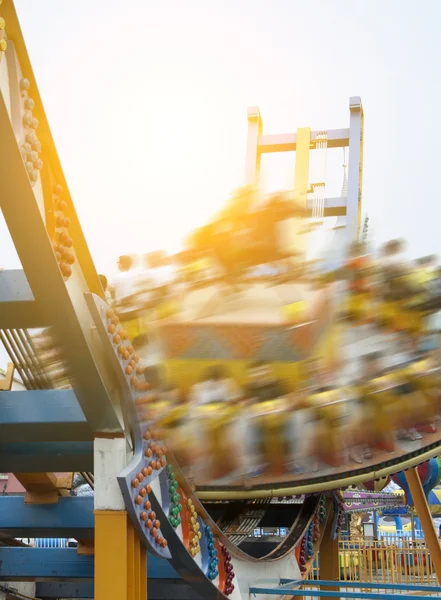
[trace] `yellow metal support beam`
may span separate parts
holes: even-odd
[[[57,502],[59,496],[64,496],[68,495],[68,491],[72,487],[73,473],[65,477],[58,477],[52,473],[13,473],[17,479],[26,490],[25,503],[30,504],[48,504]]]
[[[12,363],[8,363],[7,365],[7,369],[6,373],[4,377],[0,379],[0,391],[10,391],[12,387],[13,381],[13,377],[15,369],[13,364]]]
[[[128,520],[126,511],[95,511],[95,553],[94,596],[95,600],[106,600],[113,598],[120,600],[128,600],[128,580],[129,576],[128,553]]]
[[[147,600],[147,552],[144,546],[140,546],[140,575],[141,587],[139,596],[140,600]]]
[[[111,598],[118,598],[118,600],[147,600],[147,587],[146,554],[127,516],[126,511],[95,511],[95,600],[107,600]]]
[[[57,486],[57,477],[52,473],[13,473],[17,479],[26,490],[25,503],[30,504],[48,504],[57,503],[59,495],[59,490]]]
[[[411,493],[417,516],[420,520],[424,534],[426,544],[430,552],[432,562],[434,566],[436,575],[440,583],[441,581],[441,547],[434,526],[426,497],[424,493],[420,478],[416,466],[404,472]]]
[[[94,555],[94,540],[78,540],[77,551],[78,555]]]
[[[331,539],[332,528],[334,515],[334,507],[331,507],[328,515],[325,529],[320,546],[320,579],[339,582],[340,578],[339,548],[338,535],[335,539]],[[338,586],[326,588],[330,591],[338,591]]]
[[[310,154],[311,132],[310,128],[297,128],[296,157],[294,179],[294,194],[295,202],[306,209],[307,205],[307,196],[309,188],[309,172]],[[287,244],[287,250],[296,253],[304,254],[306,247],[306,242],[309,236],[299,235],[304,226],[303,220],[294,218],[288,220],[287,225],[290,229],[284,234]]]
[[[297,131],[296,154],[294,189],[296,200],[305,207],[307,206],[307,195],[309,187],[309,163],[310,153],[311,133],[310,128],[299,128]]]
[[[129,526],[127,529],[127,594],[127,600],[136,600],[136,566],[135,543],[135,539],[136,537],[133,528]]]
[[[146,590],[147,585],[146,578],[143,582],[141,579],[141,546],[139,538],[136,534],[133,541],[134,551],[134,562],[135,566],[134,581],[134,600],[140,600],[141,596],[141,590],[143,586]]]

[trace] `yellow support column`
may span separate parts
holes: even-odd
[[[310,149],[311,133],[310,128],[298,128],[296,135],[296,158],[294,178],[294,199],[302,206],[307,207],[307,195],[309,187],[309,171]],[[284,251],[295,253],[304,254],[306,248],[307,236],[298,234],[304,227],[304,223],[301,219],[295,218],[291,218],[280,224],[283,242],[282,243]]]
[[[145,553],[141,553],[141,546],[140,541],[132,526],[129,524],[127,532],[127,558],[128,580],[128,600],[142,600],[143,598],[142,591],[147,589],[147,582],[146,567],[142,567],[141,559],[144,558],[145,562]]]
[[[310,151],[311,135],[310,128],[298,128],[296,136],[296,156],[295,173],[294,188],[296,200],[302,203],[306,206],[308,189],[309,189],[309,165]]]
[[[136,582],[136,567],[135,544],[135,539],[136,537],[133,528],[129,526],[127,529],[127,576],[128,574],[127,583],[127,600],[138,600],[136,594],[136,588],[135,590]]]
[[[140,546],[140,579],[141,583],[140,596],[139,595],[140,600],[147,600],[147,554],[146,549],[142,546]]]
[[[95,600],[108,600],[112,599],[125,600],[132,600],[134,596],[129,596],[129,579],[132,579],[132,573],[129,574],[128,545],[129,529],[133,532],[133,528],[128,523],[127,513],[123,511],[104,511],[95,511],[95,557],[94,596]]]
[[[147,600],[147,580],[146,553],[127,516],[126,511],[95,511],[95,600],[107,600],[111,598],[118,598],[118,600]]]
[[[116,475],[123,469],[126,463],[126,443],[124,438],[114,438],[96,437],[95,442],[95,499],[95,600],[147,600],[147,590],[146,552],[141,547],[140,540],[126,512],[124,501],[118,484]]]
[[[134,580],[134,584],[135,600],[141,600],[142,596],[142,590],[143,586],[146,590],[147,583],[146,579],[142,580],[141,575],[142,570],[141,563],[141,546],[140,541],[137,535],[135,535],[134,540],[134,561],[135,567]]]
[[[147,582],[146,551],[141,546],[140,541],[133,528],[125,511],[95,511],[95,600],[107,600],[114,598],[120,600],[147,600]]]
[[[430,552],[432,562],[439,582],[441,582],[441,550],[440,543],[437,536],[431,516],[429,508],[417,470],[417,468],[412,468],[404,472],[409,487],[417,515],[420,520],[424,534],[426,544]]]

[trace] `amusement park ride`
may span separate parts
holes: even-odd
[[[0,581],[39,581],[35,594],[42,598],[91,597],[91,579],[96,600],[140,600],[147,597],[147,579],[152,598],[181,598],[180,577],[202,598],[249,598],[252,586],[268,589],[261,597],[283,597],[289,590],[274,590],[281,581],[306,578],[316,552],[321,547],[322,579],[336,579],[337,538],[344,508],[343,497],[335,491],[404,471],[422,522],[437,572],[441,577],[441,556],[420,481],[414,467],[440,453],[441,433],[436,430],[418,441],[380,453],[362,465],[336,466],[323,471],[252,481],[188,483],[177,461],[160,438],[156,424],[143,421],[138,410],[144,403],[146,388],[142,365],[116,315],[108,305],[74,207],[45,114],[12,0],[4,0],[0,7],[0,206],[23,267],[22,271],[0,271],[0,336],[27,390],[7,392],[12,373],[0,385],[0,469],[6,473],[14,473],[27,492],[25,496],[0,496]],[[317,349],[334,342],[332,305],[318,292],[309,296],[299,286],[288,284],[286,295],[307,306],[300,323],[286,335],[279,302],[269,299],[263,313],[256,311],[250,321],[245,297],[212,311],[206,309],[209,298],[218,293],[216,287],[196,291],[189,305],[159,329],[166,349],[166,366],[184,388],[207,365],[220,361],[228,364],[240,381],[245,363],[257,356],[273,362],[278,372],[295,382],[298,365]],[[293,197],[316,221],[334,215],[345,219],[346,241],[356,240],[360,230],[363,150],[363,111],[360,98],[350,98],[350,128],[323,132],[299,128],[295,134],[263,135],[259,109],[249,109],[245,184],[257,186],[262,153],[296,151]],[[289,534],[266,556],[254,557],[238,547],[243,537],[222,530],[219,522],[259,523],[278,519],[282,498],[296,496],[301,501],[282,510],[289,523]],[[326,199],[324,181],[309,181],[309,153],[328,147],[350,147],[347,197]],[[29,332],[50,327],[68,373],[69,385],[55,386],[46,377]],[[93,473],[94,499],[69,496],[70,479],[56,474],[70,472]],[[78,548],[44,549],[27,547],[15,538],[59,536],[78,539]],[[296,243],[295,222],[285,238],[287,248]],[[257,283],[253,295],[265,294]],[[167,597],[167,585],[176,585]]]

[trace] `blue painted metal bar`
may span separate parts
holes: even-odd
[[[39,390],[35,391],[24,391],[0,392],[0,438],[3,443],[11,443],[85,441],[93,441],[93,435],[73,390]]]
[[[62,472],[93,471],[93,441],[85,442],[37,442],[0,444],[0,472]]]
[[[0,581],[53,580],[75,581],[80,579],[92,581],[94,576],[94,556],[88,555],[79,555],[75,548],[62,549],[19,547],[0,547]],[[149,553],[147,562],[148,572],[148,578],[157,579],[181,579],[167,560],[158,558]]]
[[[94,598],[94,586],[93,582],[59,582],[52,581],[48,582],[37,582],[35,594],[37,598],[43,598],[46,600],[73,599],[84,600]],[[150,575],[147,584],[147,597],[151,600],[195,600],[195,594],[193,589],[181,579],[153,579]]]
[[[43,314],[38,304],[34,301],[26,301],[14,302],[0,301],[0,329],[30,329],[49,326],[47,315]]]
[[[0,302],[24,302],[33,301],[34,297],[33,295],[25,274],[23,270],[19,269],[11,269],[9,270],[4,270],[0,271]]]
[[[36,597],[48,599],[78,599],[78,600],[94,598],[94,582],[39,582],[36,586]]]
[[[438,593],[441,592],[441,586],[432,586],[416,584],[401,584],[369,582],[349,581],[314,580],[303,580],[301,584],[305,585],[324,586],[351,588],[358,588],[387,589],[421,591],[434,592]],[[294,581],[282,579],[280,584],[286,584],[290,583],[297,584],[299,583],[297,580]]]
[[[38,580],[49,578],[63,578],[67,580],[86,579],[92,580],[94,575],[94,556],[79,555],[76,549],[18,548],[9,548],[0,547],[0,580],[5,581]]]
[[[29,328],[41,327],[47,324],[47,317],[44,317],[37,303],[34,299],[32,292],[23,270],[4,270],[0,272],[0,329]]]
[[[307,590],[300,588],[296,589],[278,588],[266,588],[250,587],[249,593],[255,595],[272,595],[318,597],[341,598],[346,598],[368,600],[396,600],[396,594],[390,594],[372,593],[363,591],[357,592],[348,592],[343,590],[335,591],[311,590]],[[416,600],[414,595],[400,595],[400,600]],[[418,596],[418,600],[428,600],[433,599],[431,596]],[[347,582],[349,585],[353,582]],[[340,582],[333,582],[337,584]]]
[[[23,496],[1,496],[0,501],[0,532],[12,537],[51,538],[63,538],[90,539],[94,537],[94,497],[61,497],[56,504],[25,504]]]

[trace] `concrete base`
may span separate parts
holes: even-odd
[[[11,590],[11,592],[16,592],[32,598],[35,596],[36,590],[36,584],[32,582],[10,582],[2,584],[2,586]],[[6,600],[7,596],[5,593],[0,591],[0,600]]]
[[[94,444],[94,471],[95,489],[94,500],[95,510],[108,510],[125,511],[125,505],[116,477],[125,467],[127,463],[127,451],[126,440],[122,438],[106,439],[108,438],[96,438]]]

